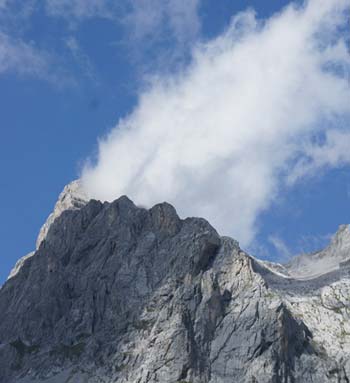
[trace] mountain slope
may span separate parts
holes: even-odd
[[[78,198],[78,203],[69,203],[67,209],[56,208],[57,214],[51,219],[35,253],[23,260],[14,273],[0,290],[0,383],[50,382],[161,383],[186,382],[195,383],[272,382],[347,382],[350,375],[350,321],[348,316],[350,305],[350,282],[346,261],[350,256],[345,245],[321,257],[333,256],[343,262],[340,269],[325,270],[314,278],[298,277],[295,265],[278,266],[258,261],[241,250],[237,242],[230,238],[220,237],[207,221],[199,218],[180,219],[171,205],[164,203],[147,210],[136,206],[125,196],[110,204]],[[68,188],[59,199],[74,201],[79,188],[73,190]]]

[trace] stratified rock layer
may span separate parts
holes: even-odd
[[[222,237],[203,218],[180,219],[171,205],[162,203],[149,210],[137,207],[126,196],[111,203],[81,200],[80,205],[60,211],[45,232],[34,255],[26,258],[0,290],[0,383],[54,382],[65,383],[96,382],[115,383],[168,383],[183,382],[194,383],[347,382],[350,375],[349,271],[346,266],[307,280],[288,276],[288,268],[259,261],[244,253],[233,239]],[[340,247],[342,263],[347,259],[339,236],[336,242]]]

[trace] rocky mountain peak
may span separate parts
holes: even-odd
[[[58,217],[64,212],[70,210],[77,210],[84,206],[88,201],[89,199],[84,191],[80,180],[75,180],[65,186],[63,190],[60,194],[54,208],[53,212],[49,216],[46,221],[40,229],[36,243],[36,250],[38,250],[41,244],[46,237],[51,226]],[[18,260],[8,276],[8,280],[13,277],[17,274],[28,258],[34,255],[34,250]]]
[[[37,251],[21,261],[12,276],[0,289],[0,383],[68,383],[75,382],[98,383],[211,383],[348,382],[350,377],[350,329],[349,310],[350,272],[348,266],[316,274],[303,274],[306,262],[303,257],[287,267],[259,261],[240,249],[238,242],[228,237],[221,237],[207,221],[201,218],[179,218],[174,207],[167,203],[161,203],[149,209],[138,207],[125,195],[110,203],[87,199],[76,182],[66,187],[42,231]],[[328,247],[321,252],[304,257],[316,264],[323,258],[345,259],[350,229],[342,226]]]
[[[79,209],[86,204],[89,199],[84,191],[80,180],[75,180],[65,186],[58,199],[55,206],[53,211],[48,218],[40,230],[37,240],[36,244],[37,250],[41,243],[45,238],[52,223],[65,211],[70,210]]]

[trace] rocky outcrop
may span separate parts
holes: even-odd
[[[233,239],[219,236],[206,220],[198,218],[180,219],[172,206],[164,202],[148,210],[137,206],[125,196],[111,203],[80,199],[77,203],[68,202],[69,209],[62,208],[65,198],[56,207],[57,213],[44,230],[37,251],[26,259],[0,290],[0,383],[56,382],[155,383],[199,383],[348,382],[350,347],[348,287],[350,283],[345,274],[332,274],[316,281],[299,279],[283,274],[284,267],[265,264],[244,253]]]
[[[303,254],[293,258],[290,263],[286,266],[288,274],[299,278],[305,278],[316,277],[332,270],[336,270],[341,263],[346,263],[350,258],[350,230],[349,225],[340,225],[336,234],[332,237],[329,245],[324,249],[311,254]]]
[[[44,224],[40,230],[36,243],[36,248],[38,249],[41,243],[45,238],[48,232],[50,227],[53,223],[64,211],[80,209],[82,207],[88,202],[88,198],[82,187],[80,180],[76,180],[66,185],[64,189],[60,195],[52,213],[49,216]]]
[[[51,226],[54,222],[64,211],[71,210],[76,210],[81,208],[88,202],[88,198],[82,187],[80,180],[75,180],[65,186],[56,203],[53,212],[49,216],[46,221],[41,228],[36,242],[36,250],[39,248],[41,243],[46,237],[49,230]],[[28,258],[30,258],[35,252],[33,251],[19,259],[14,267],[9,274],[8,279],[9,279],[16,275]]]
[[[13,268],[10,273],[8,277],[8,279],[12,278],[13,277],[17,274],[24,264],[28,258],[32,257],[35,253],[34,251],[33,251],[24,256],[18,260]]]

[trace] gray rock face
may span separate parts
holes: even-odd
[[[70,183],[64,187],[64,189],[60,195],[52,213],[49,216],[44,224],[41,228],[36,242],[36,250],[40,247],[41,242],[45,239],[50,228],[53,223],[64,211],[71,210],[76,210],[81,208],[88,202],[88,198],[81,185],[80,180],[75,180]],[[14,267],[9,274],[8,279],[9,279],[16,275],[29,257],[31,257],[36,252],[31,252],[19,259]]]
[[[52,213],[49,216],[44,224],[40,230],[37,240],[36,244],[37,250],[41,243],[45,238],[48,232],[50,227],[53,223],[64,211],[71,210],[79,209],[83,206],[88,202],[88,198],[86,194],[82,188],[80,180],[76,180],[66,185],[64,189],[60,195]]]
[[[349,288],[346,271],[317,281],[293,278],[277,272],[282,266],[272,267],[245,254],[233,239],[219,236],[206,220],[198,218],[180,219],[171,205],[164,203],[147,210],[136,206],[125,196],[110,204],[92,200],[62,211],[50,224],[35,253],[26,259],[0,290],[0,383],[59,382],[115,383],[171,383],[178,382],[197,383],[348,382],[350,377]]]
[[[31,252],[29,253],[18,260],[13,268],[10,273],[8,277],[8,279],[12,278],[13,277],[17,274],[24,264],[28,258],[32,257],[35,253],[36,252]]]
[[[292,261],[286,266],[290,275],[298,277],[310,278],[311,277],[316,277],[329,271],[338,269],[339,264],[349,261],[350,255],[350,230],[349,225],[340,225],[340,226],[337,232],[332,238],[330,244],[323,250],[310,254],[303,254],[292,259]]]

